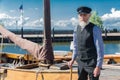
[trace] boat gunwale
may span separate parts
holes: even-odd
[[[62,73],[69,73],[70,71],[70,69],[64,70],[52,69],[43,69],[45,70],[40,70],[41,71],[39,72],[46,73],[59,73],[57,72]],[[39,71],[39,70],[33,69],[16,69],[5,67],[1,67],[1,69],[4,69],[16,71],[26,72],[30,72],[33,73]],[[76,73],[77,71],[77,69],[73,69],[73,71],[71,72]]]

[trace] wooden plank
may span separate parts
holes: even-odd
[[[28,56],[30,61],[33,60],[33,56],[32,55],[28,55],[24,54],[26,55],[21,54],[7,53],[1,53],[3,54],[7,55],[5,56],[9,58],[18,59],[20,57],[18,56],[23,56],[25,60],[28,60]],[[118,63],[120,63],[120,54],[111,54],[109,55],[104,55],[104,61],[107,61],[109,59],[113,59]],[[55,57],[54,61],[58,62],[62,62],[64,60],[71,60],[71,52],[70,54],[65,56],[59,55],[55,55]],[[39,61],[36,59],[34,59],[34,61]]]
[[[108,64],[111,64],[120,63],[120,54],[110,54],[108,55],[104,55],[104,62]]]
[[[21,66],[15,68],[19,69],[30,69],[38,67],[38,63],[34,63],[30,64],[28,64]]]
[[[15,79],[20,80],[70,80],[70,74],[71,76],[70,71],[70,70],[65,71],[63,70],[59,72],[60,71],[56,72],[58,71],[55,72],[54,70],[50,72],[49,71],[47,72],[41,71],[43,72],[38,72],[38,73],[34,71],[35,72],[31,71],[26,71],[18,70],[8,69],[7,71],[7,75],[4,80],[17,80]],[[77,80],[78,76],[77,77],[77,72],[78,71],[72,73],[72,80]]]
[[[120,54],[111,54],[109,55],[104,55],[104,59],[109,59],[112,58],[110,59],[116,58],[120,58]]]

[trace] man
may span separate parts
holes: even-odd
[[[77,61],[78,65],[78,80],[88,80],[88,76],[90,80],[99,80],[100,70],[102,68],[103,56],[104,52],[103,51],[103,42],[101,34],[100,28],[98,27],[94,24],[90,22],[89,21],[89,17],[90,19],[92,9],[88,7],[84,6],[82,6],[77,9],[78,14],[79,22],[78,26],[76,27],[75,28],[73,36],[73,41],[74,47],[73,51],[72,60],[68,62],[68,66],[71,68],[73,63],[74,63],[75,59]]]

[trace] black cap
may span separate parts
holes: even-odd
[[[88,7],[84,6],[82,6],[78,8],[77,9],[78,14],[87,14],[91,13],[92,9]]]

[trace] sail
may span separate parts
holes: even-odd
[[[39,45],[38,43],[35,43],[26,39],[24,39],[20,37],[6,29],[1,25],[0,26],[0,32],[4,38],[8,38],[17,45],[23,49],[24,49],[30,53],[39,60],[45,62],[43,63],[53,64],[54,58],[52,45],[51,34],[51,28],[50,13],[50,1],[48,0],[44,0],[44,38],[43,45]]]

